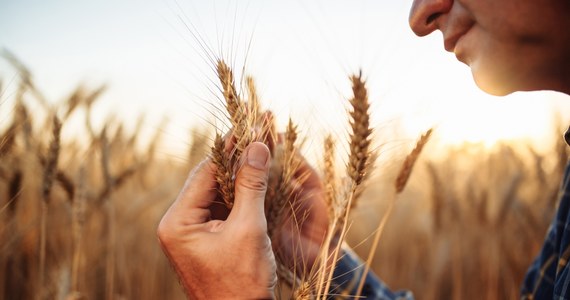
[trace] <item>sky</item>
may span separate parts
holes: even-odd
[[[570,121],[569,97],[550,92],[521,93],[501,98],[489,96],[478,90],[471,78],[469,68],[456,61],[453,54],[444,52],[441,34],[437,33],[423,38],[416,37],[408,27],[407,18],[411,1],[377,0],[321,0],[307,1],[249,0],[179,1],[163,0],[82,1],[62,0],[0,0],[0,47],[13,53],[31,70],[37,85],[51,102],[63,101],[80,83],[92,88],[105,84],[109,87],[94,109],[95,120],[101,122],[113,116],[132,126],[142,113],[147,117],[147,131],[155,130],[166,115],[169,126],[163,129],[167,146],[160,151],[173,156],[187,146],[190,128],[196,125],[220,125],[212,114],[220,104],[212,58],[223,57],[234,67],[237,75],[247,74],[255,77],[264,105],[276,114],[282,126],[291,115],[306,136],[314,136],[330,130],[342,136],[346,122],[346,98],[351,94],[348,76],[361,70],[367,80],[373,109],[373,123],[379,130],[396,124],[404,133],[404,141],[410,141],[428,128],[435,125],[442,139],[449,143],[467,141],[492,143],[503,138],[541,137],[550,131],[552,109],[560,111]],[[0,63],[0,77],[5,84],[0,103],[9,102],[17,73],[3,59]],[[10,111],[0,107],[0,120],[6,120]]]

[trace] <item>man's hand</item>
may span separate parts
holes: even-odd
[[[284,223],[281,228],[280,235],[276,246],[280,256],[291,270],[296,269],[298,275],[309,273],[314,266],[324,244],[329,224],[328,215],[328,209],[324,199],[324,188],[320,178],[316,171],[311,167],[303,157],[299,156],[301,163],[295,175],[294,182],[303,177],[302,185],[297,185],[290,198],[292,210],[288,210],[288,215],[284,217]],[[337,239],[334,239],[329,246],[333,249],[337,243]]]
[[[215,219],[216,195],[215,166],[210,159],[202,162],[189,177],[181,193],[164,216],[158,228],[158,236],[164,251],[174,267],[188,295],[197,299],[273,299],[273,291],[277,281],[275,259],[273,254],[270,240],[267,234],[267,227],[264,211],[264,198],[266,193],[269,164],[269,149],[261,143],[253,143],[246,149],[241,168],[236,177],[234,207],[225,220]]]

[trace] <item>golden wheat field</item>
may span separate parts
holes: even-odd
[[[484,100],[472,106],[452,98],[478,99],[482,96],[455,81],[456,73],[430,51],[417,51],[400,25],[380,22],[392,15],[404,20],[408,7],[374,1],[331,1],[300,4],[312,18],[307,22],[296,15],[300,12],[276,1],[252,17],[263,1],[250,1],[245,8],[230,0],[221,2],[215,14],[202,13],[211,3],[171,1],[166,22],[192,50],[173,43],[167,55],[147,55],[146,48],[158,49],[162,42],[135,39],[136,33],[152,31],[133,17],[144,12],[145,6],[117,4],[78,6],[90,10],[84,17],[92,24],[120,32],[122,22],[138,28],[110,37],[99,37],[75,15],[78,31],[66,28],[59,35],[76,34],[74,42],[50,49],[65,58],[44,64],[42,71],[51,70],[45,84],[33,78],[34,71],[7,50],[1,49],[0,68],[7,66],[14,72],[0,72],[0,299],[109,299],[187,299],[177,277],[161,248],[156,228],[165,212],[177,196],[190,171],[206,158],[216,166],[217,206],[229,211],[233,208],[235,180],[245,148],[253,142],[264,142],[271,151],[270,171],[265,203],[267,226],[277,264],[276,299],[356,299],[359,295],[338,295],[331,289],[334,265],[348,246],[363,259],[363,271],[375,273],[394,290],[411,290],[417,300],[472,300],[519,299],[519,289],[527,268],[538,252],[558,204],[559,186],[570,152],[562,136],[570,121],[567,111],[552,109],[545,121],[524,119],[533,106],[520,105],[520,114],[500,115],[510,108],[492,111]],[[94,64],[109,62],[127,71],[125,77],[136,77],[134,73],[153,73],[152,80],[134,78],[130,90],[108,107],[107,115],[101,118],[102,102],[117,78],[109,78],[110,85],[68,83],[71,93],[47,96],[42,88],[63,81],[67,62],[90,61]],[[284,231],[300,234],[311,196],[323,200],[320,207],[328,219],[328,227],[310,265],[280,241]],[[186,93],[180,102],[173,101],[176,110],[156,126],[153,113],[132,117],[138,106],[159,112],[174,93],[162,83],[172,79],[150,67],[153,63],[168,69],[172,63],[192,70],[179,76]],[[461,125],[454,129],[421,116],[455,110],[456,126],[471,122],[487,128],[478,128],[489,140],[472,143]],[[176,113],[190,124],[180,139],[167,124]],[[313,180],[309,165],[313,167],[323,190],[316,196],[303,190],[304,183]],[[496,138],[517,126],[534,138]],[[418,104],[428,98],[441,98],[442,102],[428,109]],[[96,11],[119,16],[104,25]],[[56,27],[42,14],[36,15],[47,28]],[[60,20],[73,10],[53,10]],[[549,129],[531,131],[529,125],[540,123]],[[276,34],[290,31],[296,40]],[[318,19],[328,11],[333,12],[329,20]],[[391,47],[402,56],[390,56]],[[79,36],[87,36],[89,41],[79,42]],[[164,58],[177,50],[183,54]],[[359,294],[364,281],[357,281]],[[5,9],[16,12],[17,5]],[[348,71],[358,64],[362,69]],[[17,33],[25,35],[27,26]]]
[[[300,164],[296,153],[303,153],[304,138],[292,119],[286,129],[275,128],[257,95],[253,78],[248,78],[244,87],[236,86],[232,71],[221,59],[217,61],[218,86],[227,112],[220,112],[220,118],[226,118],[234,138],[232,153],[225,152],[226,143],[218,129],[204,126],[192,129],[185,159],[169,159],[156,155],[163,132],[159,129],[147,144],[140,145],[140,125],[132,132],[126,132],[120,119],[109,120],[102,128],[93,128],[90,112],[105,88],[78,87],[67,99],[54,105],[46,103],[28,71],[13,57],[8,57],[19,72],[13,105],[0,104],[0,109],[11,112],[0,133],[0,295],[1,299],[184,299],[184,294],[157,241],[156,230],[159,220],[178,192],[188,172],[208,155],[220,166],[217,178],[221,198],[229,209],[232,205],[232,171],[241,151],[248,143],[258,140],[271,144],[273,154],[272,173],[266,203],[269,233],[273,235],[288,216],[292,180],[303,180],[296,175]],[[329,232],[337,232],[393,289],[411,289],[418,299],[514,299],[527,267],[537,252],[556,206],[558,184],[568,157],[568,147],[560,138],[544,152],[537,151],[529,142],[517,141],[499,143],[491,148],[475,145],[443,146],[437,140],[437,130],[418,133],[418,139],[398,148],[387,158],[373,148],[365,78],[361,74],[350,77],[353,94],[345,96],[352,108],[345,119],[351,130],[346,142],[333,135],[321,141],[324,161],[313,162],[324,182],[331,224]],[[318,261],[306,275],[284,267],[280,268],[280,285],[293,290],[293,294],[282,293],[281,297],[303,299],[324,295],[331,275]],[[66,139],[59,138],[72,117],[80,120],[82,135]],[[552,130],[558,136],[563,130],[562,121],[552,121]],[[283,142],[276,142],[279,131],[284,132]],[[348,149],[347,158],[340,158],[343,148]],[[373,136],[382,136],[381,128],[376,128]],[[319,255],[337,257],[332,252]]]

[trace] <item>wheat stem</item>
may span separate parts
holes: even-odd
[[[354,184],[350,189],[346,206],[344,218],[341,224],[342,226],[338,243],[333,253],[332,266],[328,273],[328,274],[324,290],[323,290],[321,295],[324,297],[328,292],[331,284],[334,271],[334,267],[339,258],[339,255],[341,251],[341,247],[348,230],[348,215],[350,214],[354,195],[356,187]],[[333,235],[335,230],[337,229],[333,227]],[[337,221],[337,225],[339,224]]]
[[[360,297],[363,288],[366,280],[367,275],[369,271],[374,257],[377,253],[376,252],[378,244],[385,226],[392,212],[395,205],[395,196],[392,196],[388,204],[388,207],[381,220],[375,232],[374,238],[366,261],[364,270],[361,276],[355,297],[356,298]]]
[[[426,143],[428,142],[432,132],[430,128],[427,132],[420,137],[411,153],[407,155],[405,160],[395,182],[396,190],[396,195],[400,194],[403,190],[411,174],[413,167]],[[361,295],[365,282],[366,278],[375,255],[378,244],[386,223],[392,212],[395,205],[395,196],[391,197],[388,208],[381,220],[376,230],[373,242],[365,264],[365,268],[360,280],[355,297],[359,297]]]
[[[106,272],[106,282],[105,287],[107,300],[112,300],[114,297],[114,286],[115,264],[115,252],[116,234],[115,229],[116,225],[115,214],[115,207],[111,196],[114,186],[114,179],[110,171],[109,145],[106,133],[106,127],[102,132],[100,137],[101,149],[101,164],[103,172],[103,177],[105,185],[102,195],[102,199],[105,203],[107,207],[107,239]]]
[[[52,140],[50,144],[43,175],[42,195],[40,229],[39,277],[40,275],[39,284],[39,288],[37,294],[38,299],[43,299],[45,284],[46,245],[47,223],[49,198],[55,175],[60,151],[60,134],[62,125],[55,114],[53,118]]]
[[[85,220],[85,200],[84,196],[85,182],[85,173],[86,171],[85,166],[82,165],[79,170],[78,191],[75,195],[72,205],[72,233],[74,243],[72,263],[71,286],[72,292],[79,293],[79,274],[80,264],[83,254],[83,228]]]

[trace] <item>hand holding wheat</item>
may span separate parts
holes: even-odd
[[[217,220],[213,218],[211,208],[217,200],[215,173],[215,164],[209,159],[200,164],[189,177],[179,196],[161,220],[158,230],[158,236],[164,251],[175,269],[186,291],[194,299],[273,299],[273,291],[277,281],[275,260],[267,232],[267,225],[264,212],[264,205],[269,167],[269,149],[261,143],[253,143],[245,149],[242,162],[235,181],[235,200],[233,208],[225,220]]]
[[[324,244],[329,224],[323,184],[316,170],[311,167],[303,157],[298,155],[299,165],[293,179],[293,189],[290,196],[290,201],[291,209],[287,210],[286,214],[283,218],[283,223],[280,228],[274,241],[277,243],[274,248],[278,249],[277,253],[285,264],[290,269],[296,271],[298,276],[301,277],[309,273],[314,266],[321,252],[321,248]],[[334,248],[337,244],[333,242],[330,247]]]

